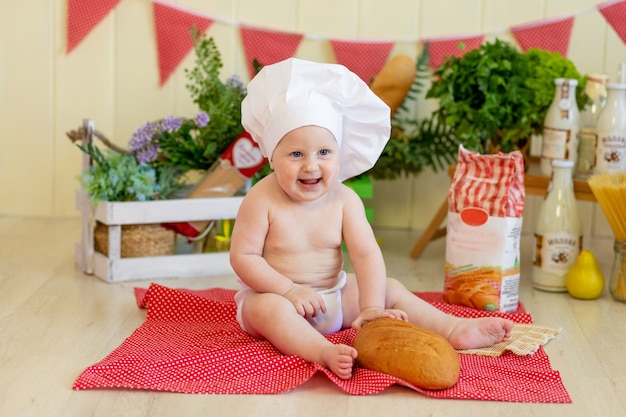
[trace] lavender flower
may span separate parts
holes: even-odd
[[[147,146],[141,149],[134,153],[137,160],[140,164],[148,164],[156,160],[160,149],[159,145],[151,141]]]
[[[147,122],[136,130],[133,134],[129,142],[129,150],[136,158],[139,163],[149,163],[154,161],[157,157],[159,149],[158,143],[154,139],[156,133],[159,132],[158,124]]]
[[[162,119],[161,126],[162,130],[166,132],[174,132],[178,130],[181,126],[183,121],[179,118],[174,116],[169,116]]]
[[[227,85],[234,89],[238,88],[242,90],[243,91],[245,91],[245,87],[243,82],[240,77],[236,74],[234,74],[227,79],[225,83]]]
[[[204,111],[200,111],[196,117],[195,120],[196,126],[199,128],[205,127],[208,123],[210,119],[209,115]]]

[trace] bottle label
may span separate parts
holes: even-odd
[[[547,233],[541,235],[535,233],[535,249],[533,255],[533,265],[538,267],[547,272],[562,276],[566,274],[573,265],[582,250],[582,236],[575,234],[563,232]]]
[[[593,170],[595,166],[596,138],[597,140],[595,129],[589,128],[583,128],[579,133],[579,144],[577,166],[578,174],[590,174]]]
[[[569,159],[570,152],[569,145],[572,137],[574,136],[572,130],[567,129],[556,129],[544,126],[543,131],[543,136],[542,157],[550,159]]]
[[[596,149],[596,172],[601,173],[605,173],[626,172],[626,132],[621,131],[598,131],[598,137]]]

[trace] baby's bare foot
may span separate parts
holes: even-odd
[[[448,335],[448,340],[455,349],[470,349],[486,347],[505,341],[510,337],[512,328],[514,323],[510,320],[502,318],[492,317],[468,319],[459,319]]]
[[[354,360],[357,356],[357,352],[353,347],[342,344],[329,344],[323,349],[322,354],[323,365],[327,367],[341,379],[349,379],[352,375],[352,371],[354,363]]]

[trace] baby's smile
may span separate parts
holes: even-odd
[[[298,181],[301,183],[305,185],[314,185],[318,184],[321,180],[321,178],[315,178],[313,179],[299,179]]]

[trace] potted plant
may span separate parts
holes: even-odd
[[[554,79],[561,77],[576,78],[579,82],[577,93],[580,98],[578,104],[581,109],[584,105],[584,80],[570,61],[560,55],[532,49],[523,54],[510,44],[497,39],[491,43],[486,43],[459,58],[449,57],[435,70],[433,83],[426,97],[439,99],[441,106],[434,112],[437,119],[451,128],[454,135],[469,149],[486,153],[507,152],[524,147],[531,133],[540,133],[546,112],[554,94]]]
[[[169,116],[143,124],[133,133],[126,148],[115,145],[100,132],[92,132],[109,148],[104,152],[89,142],[86,146],[78,145],[81,150],[90,156],[92,164],[80,174],[79,180],[94,207],[101,201],[110,202],[148,201],[169,199],[182,188],[184,175],[191,170],[208,170],[242,131],[240,106],[246,92],[243,84],[236,75],[222,82],[218,75],[222,66],[221,57],[212,38],[207,38],[192,29],[196,60],[195,67],[185,72],[189,80],[186,87],[200,110],[194,118]],[[157,225],[124,225],[122,230],[122,257],[163,255],[173,252],[174,233]],[[163,238],[169,242],[164,252],[147,251],[142,254],[124,252],[124,235],[128,236],[136,226],[142,230],[149,226],[153,230],[144,231],[147,238],[167,232]],[[97,223],[94,234],[97,249],[106,255],[107,227]],[[82,140],[86,130],[84,126],[67,134],[72,141]],[[138,238],[134,238],[132,244],[126,245],[131,249],[137,246]],[[104,235],[99,239],[100,229]]]

